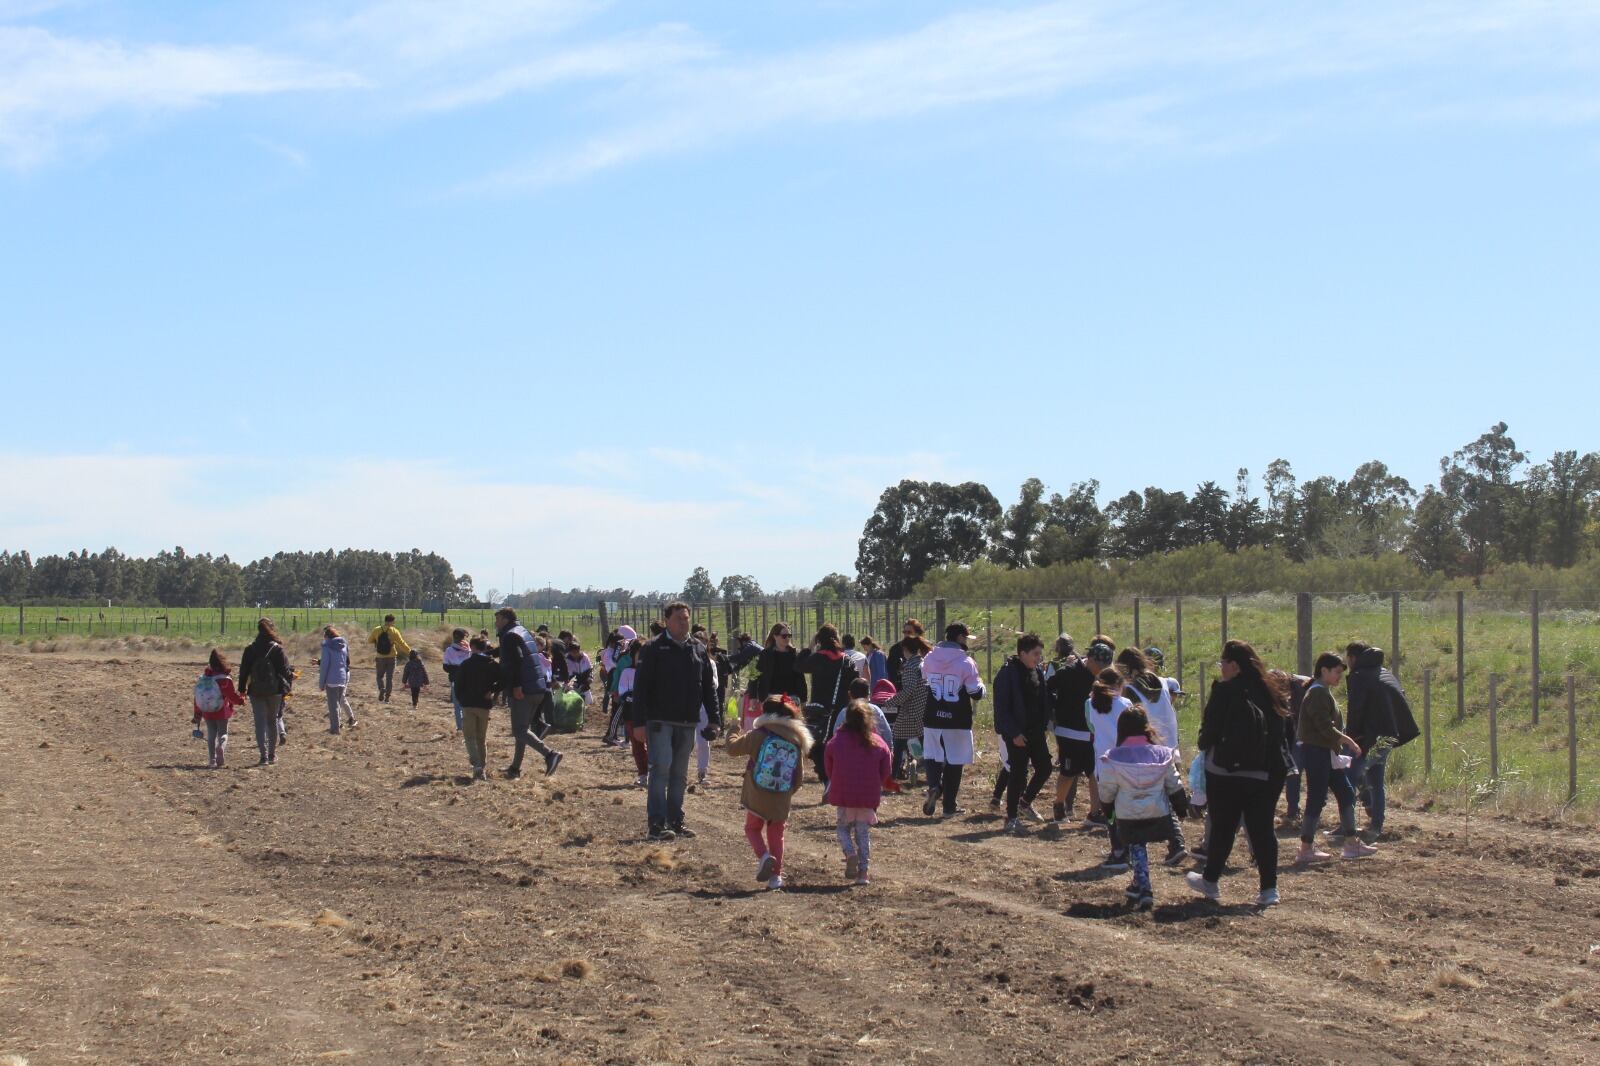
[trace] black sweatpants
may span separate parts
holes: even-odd
[[[1281,778],[1267,781],[1208,773],[1206,777],[1208,806],[1211,822],[1204,878],[1214,883],[1220,879],[1242,819],[1254,853],[1262,891],[1277,886],[1278,844],[1273,825],[1276,802],[1283,783]]]
[[[1032,804],[1048,780],[1052,770],[1052,761],[1047,740],[1043,731],[1025,735],[1026,745],[1017,747],[1012,737],[1004,737],[1009,765],[1006,796],[1008,818],[1017,818],[1021,803]],[[1027,773],[1031,762],[1032,774]]]

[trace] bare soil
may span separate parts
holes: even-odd
[[[630,758],[599,744],[596,725],[555,741],[569,756],[556,776],[471,784],[448,706],[436,694],[377,705],[365,670],[355,684],[359,729],[330,737],[314,686],[304,685],[278,765],[257,770],[248,710],[235,718],[229,768],[208,772],[202,743],[188,739],[188,691],[200,664],[172,656],[32,655],[0,654],[0,1049],[37,1063],[211,1061],[838,1062],[1328,1062],[1600,1061],[1600,841],[1592,829],[1395,810],[1390,818],[1400,838],[1373,860],[1282,872],[1283,905],[1258,914],[1251,870],[1231,873],[1220,906],[1189,897],[1178,870],[1157,868],[1155,912],[1132,913],[1121,899],[1124,875],[1099,872],[1105,837],[1074,829],[1005,837],[988,805],[989,756],[964,793],[972,816],[926,820],[912,797],[887,798],[869,888],[845,886],[829,808],[808,783],[790,825],[787,892],[758,889],[738,805],[740,761],[716,753],[711,786],[688,797],[696,841],[649,847]],[[505,714],[491,720],[491,766],[509,757]]]

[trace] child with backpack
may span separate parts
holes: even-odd
[[[208,750],[208,769],[223,768],[229,721],[237,708],[243,705],[246,700],[235,689],[230,667],[220,650],[212,649],[207,667],[195,684],[193,703],[194,709],[193,724],[198,727],[203,721]]]
[[[855,699],[845,708],[845,721],[825,747],[825,764],[829,777],[829,801],[835,805],[837,813],[837,833],[845,860],[844,877],[858,885],[869,885],[870,827],[875,824],[885,782],[892,779],[892,746],[883,740],[873,722],[875,710],[866,699]]]
[[[414,649],[409,652],[402,676],[402,684],[409,689],[411,694],[411,701],[413,708],[417,707],[422,689],[428,686],[430,682],[427,671],[418,651]]]
[[[745,834],[759,860],[755,880],[774,890],[783,888],[782,864],[785,828],[794,795],[802,783],[804,762],[814,742],[797,704],[780,695],[767,698],[753,728],[729,741],[724,749],[731,755],[748,758],[741,794],[741,804],[747,812]]]
[[[1135,703],[1120,713],[1116,726],[1117,744],[1101,757],[1097,773],[1097,787],[1103,804],[1113,812],[1115,831],[1133,871],[1133,880],[1124,894],[1144,912],[1153,908],[1153,892],[1149,874],[1148,843],[1172,840],[1172,815],[1186,813],[1189,805],[1177,767],[1175,751],[1161,744],[1143,706]]]

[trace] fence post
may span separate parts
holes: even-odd
[[[993,606],[992,601],[987,603],[985,612],[986,620],[986,683],[992,683],[993,673]]]
[[[1498,782],[1498,742],[1497,719],[1497,694],[1498,676],[1492,673],[1488,677],[1489,702],[1488,707],[1489,731],[1489,742],[1491,777],[1492,782]]]
[[[1026,600],[1019,600],[1019,618],[1018,635],[1027,632],[1026,619]]]
[[[942,640],[946,625],[946,601],[942,598],[937,598],[935,602],[935,641]]]
[[[227,601],[225,592],[220,598],[219,605],[219,611],[220,617],[219,621],[220,633],[219,635],[225,637],[227,631],[226,620]]]
[[[1432,763],[1431,706],[1431,684],[1432,672],[1431,668],[1425,668],[1423,675],[1423,706],[1424,710],[1423,727],[1424,777],[1431,777]]]
[[[606,644],[606,638],[610,631],[608,623],[608,616],[605,601],[601,600],[597,602],[597,614],[599,622],[599,637],[597,643],[597,647],[603,650]]]
[[[1065,632],[1064,619],[1064,611],[1062,602],[1057,601],[1057,615],[1058,619],[1057,630],[1058,635]]]
[[[1567,674],[1566,682],[1567,720],[1568,742],[1568,771],[1569,783],[1568,794],[1569,802],[1575,802],[1578,796],[1577,739],[1575,704],[1575,675]]]
[[[1136,648],[1141,646],[1140,635],[1141,623],[1140,612],[1140,597],[1136,595],[1133,599],[1133,644]]]
[[[1181,680],[1183,665],[1183,634],[1182,611],[1182,596],[1175,597],[1175,615],[1176,640],[1175,649],[1175,676]],[[1202,662],[1201,675],[1203,681],[1204,666]]]
[[[1401,645],[1400,596],[1399,590],[1391,591],[1391,671],[1398,679],[1401,669]]]
[[[1464,652],[1464,591],[1458,590],[1456,594],[1456,640],[1455,644],[1456,674],[1456,719],[1458,723],[1464,721],[1465,715]]]
[[[1311,675],[1313,659],[1313,611],[1311,594],[1304,592],[1296,593],[1297,649],[1297,672],[1303,675]]]
[[[1535,726],[1539,724],[1540,705],[1540,590],[1534,589],[1531,595],[1531,723]]]
[[[1095,634],[1097,635],[1103,632],[1101,609],[1101,602],[1097,597],[1094,601],[1095,629]]]
[[[1227,595],[1222,595],[1220,602],[1221,636],[1221,643],[1225,646],[1229,638],[1229,601]]]
[[[814,610],[816,624],[815,629],[819,631],[824,623],[824,605],[820,600],[815,603]]]

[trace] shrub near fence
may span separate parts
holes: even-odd
[[[255,608],[238,606],[199,608],[0,606],[0,639],[66,636],[113,637],[130,635],[187,636],[205,639],[244,639],[254,632],[257,618],[268,616],[285,632],[311,632],[329,624],[360,629],[362,637],[391,612],[402,630],[412,627],[460,626],[474,631],[493,628],[493,609],[450,610],[444,613],[402,609],[369,608],[283,607]],[[588,642],[595,631],[596,617],[594,610],[519,609],[519,617],[531,627],[547,623],[553,633],[568,628]]]

